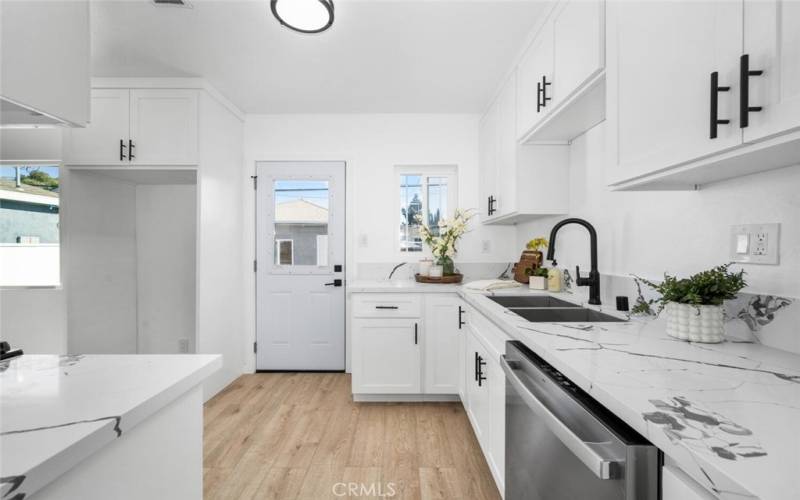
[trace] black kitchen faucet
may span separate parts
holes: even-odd
[[[578,286],[590,286],[589,304],[600,305],[600,276],[597,263],[597,234],[595,229],[588,221],[578,218],[569,218],[561,221],[554,226],[551,231],[547,256],[547,260],[555,261],[556,235],[560,228],[569,224],[578,224],[586,228],[590,235],[591,269],[588,278],[581,277],[579,266],[576,266],[576,272],[575,281]]]

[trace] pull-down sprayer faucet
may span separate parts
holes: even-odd
[[[588,278],[581,277],[579,267],[576,266],[575,284],[579,286],[590,286],[590,292],[589,304],[600,305],[600,276],[597,263],[597,234],[595,229],[588,221],[578,218],[568,218],[557,223],[551,230],[547,255],[547,260],[555,261],[556,235],[560,228],[568,224],[578,224],[586,228],[589,233],[590,239],[591,269]]]

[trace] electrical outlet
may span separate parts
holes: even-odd
[[[182,338],[178,340],[178,349],[180,353],[188,353],[189,351],[189,340],[186,338]]]
[[[737,262],[755,264],[779,264],[779,242],[780,224],[776,223],[752,224],[731,226],[730,239],[730,260]]]

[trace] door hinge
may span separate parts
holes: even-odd
[[[257,260],[254,260],[253,263],[253,272],[257,272]]]
[[[257,190],[257,180],[258,176],[257,175],[253,175],[249,177],[253,180],[253,189],[256,190]]]
[[[253,347],[253,352],[256,353],[257,353],[257,342],[254,342]]]

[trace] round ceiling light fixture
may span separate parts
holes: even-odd
[[[334,19],[334,9],[333,0],[271,0],[271,11],[280,24],[297,32],[309,34],[321,33],[332,26]]]

